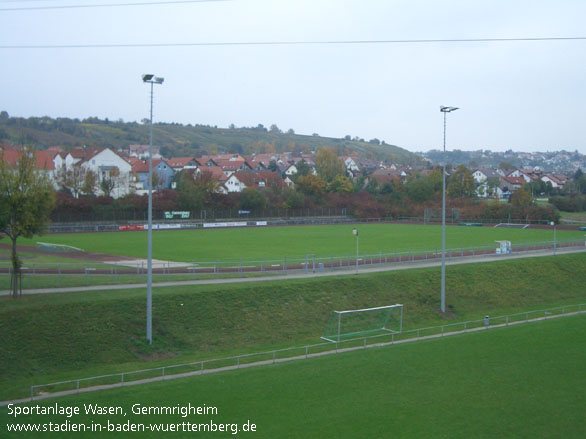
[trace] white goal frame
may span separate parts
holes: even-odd
[[[61,244],[46,243],[40,242],[36,242],[36,246],[41,248],[42,249],[51,249],[55,251],[75,251],[84,252],[84,250],[82,249],[67,245]]]
[[[337,315],[337,336],[337,340],[324,336],[320,337],[321,339],[329,342],[336,343],[340,341],[342,337],[350,337],[353,335],[359,335],[374,331],[383,331],[391,333],[402,333],[403,309],[403,304],[394,304],[385,306],[369,308],[349,310],[339,311],[335,310],[331,313]],[[359,331],[359,332],[342,333],[342,316],[346,314],[377,311],[386,309],[390,310],[396,308],[400,308],[399,323],[399,329],[398,331],[386,328],[386,324],[388,323],[388,318],[384,323],[382,327],[374,330]]]
[[[501,228],[499,227],[506,228],[516,228],[525,229],[531,226],[529,225],[531,224],[523,224],[505,223],[500,223],[493,226],[496,228]]]

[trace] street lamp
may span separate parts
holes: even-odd
[[[553,250],[554,257],[556,254],[557,247],[556,230],[556,224],[553,220],[552,222],[551,220],[550,225],[552,225],[554,229],[554,242]]]
[[[154,84],[161,84],[164,82],[164,78],[155,76],[151,74],[144,74],[142,77],[143,83],[150,83],[150,122],[149,145],[149,163],[148,186],[148,247],[147,280],[147,302],[146,337],[149,343],[152,344],[152,154],[153,132],[152,128],[153,118],[153,90]]]
[[[357,229],[355,227],[353,230],[352,228],[352,232],[356,237],[356,273],[358,273],[359,269],[359,234]]]
[[[440,106],[440,110],[443,114],[443,153],[444,162],[442,166],[442,177],[443,175],[442,184],[442,254],[441,277],[441,312],[445,314],[445,264],[446,242],[446,173],[445,169],[446,163],[446,117],[447,113],[457,110],[457,107]]]

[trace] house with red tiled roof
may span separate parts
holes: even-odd
[[[405,182],[409,174],[408,169],[378,169],[368,176],[370,180],[371,179],[376,180],[378,184],[382,186],[386,183],[395,182]]]
[[[216,162],[223,161],[246,161],[246,160],[242,155],[238,154],[217,154],[212,156],[212,157]]]
[[[128,152],[128,156],[133,157],[139,158],[145,160],[149,158],[149,145],[144,145],[135,144],[129,145]],[[159,148],[153,145],[152,150],[153,158],[163,158],[160,154]]]
[[[530,183],[531,181],[535,181],[540,179],[542,175],[542,172],[537,170],[531,169],[517,169],[506,175],[509,177],[519,177],[523,178],[526,183]]]
[[[567,181],[567,177],[563,175],[555,174],[547,174],[543,176],[542,175],[541,180],[546,183],[551,183],[552,187],[557,189],[558,188],[563,188],[563,187]]]
[[[55,166],[52,159],[52,155],[46,151],[25,151],[14,149],[6,149],[1,152],[4,159],[10,167],[17,168],[20,158],[23,153],[28,154],[34,155],[35,159],[35,165],[37,170],[53,171],[55,170]]]
[[[197,160],[200,164],[202,166],[218,166],[218,164],[212,157],[208,156],[200,156],[202,157],[198,157]]]
[[[176,157],[174,158],[167,159],[167,162],[176,173],[181,171],[185,169],[194,169],[201,165],[195,157]]]
[[[38,171],[42,171],[57,188],[55,181],[55,165],[52,158],[52,153],[45,151],[24,151],[16,149],[7,149],[0,150],[0,155],[7,163],[12,168],[17,168],[22,155],[23,154],[33,154],[35,159],[35,166]]]
[[[276,186],[281,187],[285,184],[279,173],[270,171],[250,172],[243,171],[245,172],[237,172],[230,175],[224,184],[228,191],[229,192],[240,192],[247,188],[262,189]]]
[[[526,184],[526,180],[522,177],[512,177],[502,177],[501,179],[502,185],[501,183],[501,188],[505,193],[507,192],[512,193],[519,189]]]
[[[152,159],[152,165],[153,175],[158,175],[154,178],[153,189],[167,189],[171,188],[171,184],[175,173],[173,169],[165,159]],[[144,189],[148,189],[149,161],[147,160],[135,164],[132,168],[132,173],[137,176],[139,184],[137,187]]]
[[[72,166],[77,166],[93,172],[97,175],[99,183],[97,194],[102,195],[104,194],[102,183],[107,181],[111,183],[112,189],[109,194],[114,198],[118,198],[131,193],[134,189],[131,185],[132,181],[131,166],[127,161],[115,152],[108,148],[93,148],[79,147],[73,149],[65,158],[66,169]]]
[[[218,166],[223,170],[225,174],[229,177],[232,173],[240,171],[251,171],[252,167],[244,160],[218,160]]]

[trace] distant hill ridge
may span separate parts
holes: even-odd
[[[242,154],[269,153],[289,151],[307,152],[314,151],[320,147],[335,147],[340,155],[356,155],[360,157],[406,165],[421,165],[425,163],[423,158],[400,147],[375,140],[366,141],[348,136],[342,139],[323,137],[316,135],[297,135],[291,130],[283,132],[273,124],[269,130],[260,124],[256,127],[240,127],[220,128],[212,126],[171,123],[154,123],[153,128],[153,144],[159,146],[161,154],[166,157],[187,156],[195,156],[225,152]],[[109,147],[113,149],[127,149],[130,144],[148,144],[148,120],[143,123],[103,120],[94,117],[82,120],[66,118],[34,117],[25,118],[9,117],[5,111],[0,114],[0,143],[33,146],[40,149],[45,149],[52,146],[61,146],[67,149],[83,145],[90,147]]]

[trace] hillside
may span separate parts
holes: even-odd
[[[231,152],[245,154],[292,151],[305,152],[312,151],[319,147],[334,147],[339,151],[339,155],[358,155],[364,158],[387,161],[398,164],[422,165],[424,161],[421,157],[397,146],[381,143],[376,140],[370,141],[329,138],[316,135],[299,135],[292,132],[283,133],[273,125],[270,130],[259,124],[257,127],[223,128],[211,126],[171,123],[156,123],[153,128],[153,144],[159,147],[165,157],[198,155]],[[61,146],[66,149],[82,145],[90,147],[109,147],[115,149],[127,149],[129,144],[148,144],[148,120],[143,123],[102,120],[97,118],[79,119],[40,117],[21,118],[9,117],[5,111],[0,114],[0,142],[15,145],[27,145],[42,149],[54,146]]]
[[[537,167],[545,171],[572,174],[578,169],[586,169],[586,155],[582,154],[577,151],[572,152],[564,150],[545,152],[532,152],[532,153],[509,150],[503,152],[486,150],[466,151],[455,149],[445,153],[446,160],[453,165],[464,165],[470,168],[484,167],[495,169],[499,167],[510,168],[522,168],[531,169]],[[439,150],[431,150],[421,154],[425,158],[429,159],[431,163],[436,164],[442,163],[444,159],[444,153]]]

